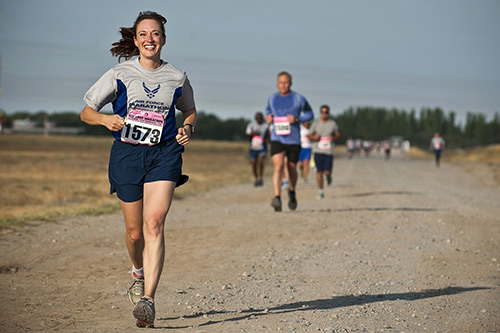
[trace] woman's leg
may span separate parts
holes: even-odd
[[[164,223],[171,204],[175,187],[175,182],[171,181],[157,181],[144,184],[143,213],[143,231],[145,244],[143,257],[144,263],[145,289],[145,295],[155,298],[154,297],[163,267],[165,254],[164,231]]]
[[[124,217],[126,230],[125,235],[125,242],[132,262],[135,268],[139,269],[143,267],[143,253],[144,249],[143,226],[143,199],[133,202],[126,202],[120,201],[122,210]]]

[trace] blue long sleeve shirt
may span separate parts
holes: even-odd
[[[311,121],[314,117],[313,111],[305,97],[293,91],[292,91],[286,96],[282,96],[279,92],[275,93],[270,97],[265,111],[266,115],[271,114],[273,115],[273,123],[271,135],[271,141],[278,141],[284,144],[289,144],[300,145],[300,123],[296,123],[287,125],[279,122],[281,120],[285,121],[284,118],[291,114],[300,120],[300,122]]]

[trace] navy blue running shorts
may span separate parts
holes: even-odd
[[[314,155],[314,159],[317,170],[318,171],[327,171],[331,172],[333,167],[333,159],[334,159],[333,155],[320,154],[316,153]]]
[[[182,154],[185,148],[177,142],[175,137],[159,144],[151,146],[143,145],[136,145],[119,141],[115,141],[111,149],[108,173],[109,173],[110,193],[116,192],[119,199],[125,202],[133,202],[142,199],[143,195],[143,187],[144,183],[159,181],[172,181],[176,183],[182,171]]]

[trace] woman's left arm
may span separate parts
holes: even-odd
[[[194,130],[196,122],[196,107],[186,111],[182,111],[183,119],[183,126],[178,129],[178,133],[176,137],[178,143],[184,146],[190,143],[190,138]]]

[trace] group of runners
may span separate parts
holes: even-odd
[[[197,115],[193,90],[186,74],[161,58],[161,51],[166,42],[165,25],[167,21],[163,16],[155,12],[140,12],[132,27],[120,27],[121,39],[113,44],[110,50],[113,56],[118,57],[119,63],[105,73],[89,88],[84,97],[85,106],[80,114],[81,120],[87,124],[105,126],[115,138],[109,158],[109,171],[110,193],[116,193],[120,202],[125,224],[125,242],[131,261],[132,284],[128,290],[129,297],[134,306],[132,312],[138,327],[154,327],[155,315],[155,295],[162,272],[165,258],[164,225],[173,197],[174,189],[188,181],[188,176],[182,174],[182,154],[195,129]],[[297,165],[301,151],[301,123],[306,125],[313,120],[314,114],[307,100],[301,95],[291,90],[292,78],[288,72],[280,72],[277,81],[278,92],[269,98],[265,113],[257,113],[254,122],[246,129],[251,142],[250,158],[252,161],[256,187],[263,184],[263,161],[269,140],[274,169],[272,178],[274,195],[271,204],[275,211],[282,211],[281,182],[283,172],[289,177],[288,194],[288,208],[294,211],[298,205],[296,195]],[[334,141],[339,136],[337,124],[329,118],[329,107],[325,105],[321,107],[321,119],[310,126],[306,139],[313,143],[312,147],[318,172],[318,185],[323,189],[323,175],[331,182]],[[175,115],[176,109],[182,112],[182,125],[177,129]],[[107,103],[112,103],[113,115],[100,112]]]
[[[255,115],[255,120],[247,125],[246,134],[250,141],[249,156],[252,163],[252,169],[255,180],[255,186],[261,186],[263,182],[264,159],[267,154],[267,143],[270,142],[270,152],[273,166],[272,183],[274,197],[271,201],[271,205],[277,213],[282,211],[282,200],[281,193],[283,188],[288,191],[288,207],[291,211],[298,207],[296,188],[298,177],[297,167],[300,167],[302,178],[307,179],[309,171],[309,163],[313,153],[316,172],[316,179],[319,190],[318,198],[324,198],[324,178],[328,184],[332,184],[332,178],[335,140],[339,139],[340,135],[339,128],[335,121],[330,118],[330,109],[328,105],[320,106],[320,119],[313,122],[314,116],[312,108],[305,97],[291,89],[292,83],[292,75],[287,72],[280,72],[277,76],[277,85],[278,91],[270,96],[265,111],[265,120],[263,113],[259,112]]]
[[[115,139],[110,152],[109,169],[110,194],[116,193],[120,202],[125,224],[125,242],[132,265],[131,270],[132,283],[127,293],[134,306],[132,312],[138,327],[154,327],[155,315],[155,295],[163,269],[165,255],[164,226],[171,204],[175,188],[187,182],[190,177],[182,174],[182,154],[195,129],[197,115],[193,90],[186,74],[161,58],[161,51],[166,42],[165,25],[167,21],[163,16],[155,12],[140,12],[132,27],[120,27],[121,39],[112,44],[111,52],[120,62],[101,76],[87,91],[84,98],[85,106],[79,116],[86,124],[104,126],[111,132]],[[271,205],[277,213],[282,210],[281,192],[283,174],[288,178],[288,208],[294,211],[297,207],[296,187],[298,175],[297,164],[301,167],[302,176],[307,177],[309,160],[313,152],[317,172],[318,198],[324,198],[324,177],[329,185],[332,181],[334,143],[340,136],[339,127],[330,117],[330,108],[326,105],[321,106],[319,120],[313,122],[314,115],[311,107],[305,97],[291,90],[292,76],[286,72],[280,72],[277,78],[278,91],[269,98],[265,112],[256,114],[254,122],[247,127],[247,134],[251,142],[250,157],[255,178],[255,186],[263,186],[264,160],[269,142],[273,168],[272,182],[273,192]],[[182,124],[177,128],[175,116],[176,109],[182,112]],[[102,108],[111,102],[114,114],[101,113]]]
[[[346,150],[348,159],[352,159],[354,155],[363,153],[367,158],[373,150],[379,151],[383,150],[386,160],[390,158],[393,145],[390,139],[386,138],[384,141],[376,142],[370,140],[352,139],[352,137],[348,137],[346,141]],[[440,165],[441,154],[445,147],[445,140],[436,132],[432,138],[429,145],[429,150],[434,153],[436,166],[439,167]],[[399,147],[402,157],[405,158],[410,149],[410,142],[407,140],[403,140],[399,143]]]

